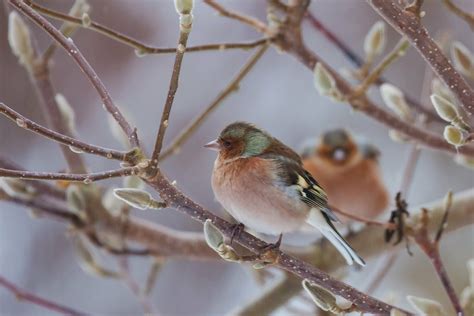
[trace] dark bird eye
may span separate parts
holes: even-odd
[[[228,141],[223,141],[222,146],[223,144],[224,148],[230,148],[231,147],[231,143]]]

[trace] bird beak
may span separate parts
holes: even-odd
[[[204,145],[204,147],[212,150],[218,151],[222,148],[221,147],[217,140],[214,140]]]

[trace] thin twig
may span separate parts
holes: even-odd
[[[35,193],[43,194],[55,198],[65,200],[65,192],[58,188],[47,183],[40,181],[33,181],[29,183],[35,190]],[[25,170],[20,166],[5,158],[0,156],[0,168],[18,170]]]
[[[135,175],[142,170],[140,167],[127,167],[119,169],[116,170],[106,171],[94,173],[78,174],[58,173],[48,172],[43,172],[23,171],[0,168],[0,177],[6,177],[17,178],[27,180],[39,179],[46,180],[65,180],[75,182],[83,182],[87,184],[95,181],[114,178],[118,177],[122,177],[131,175]]]
[[[455,96],[461,105],[466,111],[470,115],[474,114],[474,92],[464,79],[455,69],[449,60],[443,53],[441,49],[431,37],[425,27],[421,24],[420,19],[412,14],[406,12],[393,1],[379,0],[367,0],[377,12],[403,36],[406,36],[437,75],[445,84]]]
[[[204,0],[204,2],[215,10],[221,15],[228,18],[236,20],[242,23],[250,26],[262,33],[269,34],[270,32],[268,27],[264,23],[259,20],[255,18],[232,11],[228,10],[221,5],[217,3],[213,0]]]
[[[109,159],[113,159],[121,161],[125,161],[127,158],[127,153],[92,145],[54,131],[40,125],[23,116],[0,101],[0,113],[16,123],[19,127],[36,133],[64,145],[72,147],[78,152],[84,152],[104,157]]]
[[[354,51],[335,34],[329,29],[308,10],[306,16],[311,25],[320,32],[332,43],[357,67],[362,67],[365,61],[357,55]],[[419,102],[410,96],[404,91],[404,95],[407,102],[417,111],[426,115],[427,119],[441,123],[445,124],[445,122],[436,114],[432,111],[428,109]],[[384,83],[390,83],[386,79],[381,77],[375,82],[378,86]]]
[[[84,316],[88,314],[86,313],[75,310],[66,306],[56,303],[33,294],[19,288],[17,286],[6,279],[0,275],[0,285],[8,290],[14,294],[19,301],[23,300],[44,308],[51,311],[67,315],[78,316]]]
[[[159,157],[159,160],[162,161],[172,155],[179,151],[179,149],[182,145],[199,127],[216,108],[233,92],[237,90],[241,81],[250,71],[268,48],[268,45],[264,45],[253,55],[249,59],[242,68],[227,86],[219,94],[208,107],[191,122],[171,143],[168,148],[163,151]]]
[[[72,57],[79,67],[85,74],[100,96],[103,103],[108,112],[111,114],[120,126],[127,136],[132,147],[138,147],[139,145],[136,130],[132,128],[112,99],[107,89],[94,70],[71,39],[67,39],[64,35],[42,16],[21,0],[8,0],[11,5],[12,5],[32,20],[41,28],[45,31],[65,49],[68,54]]]
[[[388,54],[384,58],[373,70],[354,91],[354,96],[359,96],[367,91],[367,90],[373,83],[377,81],[383,72],[393,63],[399,58],[404,55],[406,51],[409,47],[409,42],[403,37],[397,44],[393,50]]]
[[[422,209],[422,215],[419,227],[413,232],[413,237],[419,246],[428,257],[432,263],[435,270],[455,310],[457,315],[464,315],[459,299],[445,268],[439,252],[439,239],[441,238],[452,203],[448,203],[445,208],[441,222],[440,222],[436,237],[433,241],[430,239],[428,231],[429,217],[427,208]]]
[[[473,30],[474,30],[474,14],[466,12],[454,4],[452,0],[442,0],[442,1],[449,10],[460,17],[462,19],[466,21]]]
[[[92,20],[89,26],[85,27],[82,22],[82,19],[50,9],[35,3],[29,0],[25,0],[26,3],[35,10],[44,15],[61,21],[72,23],[85,29],[97,32],[119,42],[137,50],[137,52],[144,54],[153,54],[176,53],[176,48],[166,48],[151,46],[139,41],[132,37],[128,36],[110,28]],[[246,50],[254,48],[264,44],[268,40],[265,38],[247,42],[235,43],[221,43],[200,45],[187,47],[186,52],[197,52],[217,50],[224,50],[241,49]]]
[[[337,213],[342,215],[348,218],[350,218],[356,221],[367,224],[368,225],[372,225],[381,227],[385,229],[393,229],[394,225],[390,223],[373,220],[355,215],[351,213],[348,213],[334,206],[330,205],[330,209]]]
[[[133,277],[130,271],[128,261],[126,257],[122,257],[118,259],[120,271],[125,282],[132,293],[136,296],[142,307],[144,312],[149,315],[158,315],[149,299],[141,293],[140,287],[137,281]]]
[[[169,123],[169,119],[171,110],[178,87],[181,67],[182,62],[186,48],[187,42],[189,35],[189,31],[180,30],[180,33],[178,43],[178,47],[175,58],[172,75],[170,80],[169,89],[167,95],[166,101],[164,105],[159,127],[151,160],[151,167],[156,167],[158,163],[159,155],[160,155],[163,144],[164,137]]]

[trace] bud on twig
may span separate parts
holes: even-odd
[[[313,72],[314,76],[314,84],[318,92],[322,95],[329,96],[336,100],[341,100],[342,96],[336,85],[334,77],[332,75],[322,64],[318,62],[315,67]]]
[[[69,132],[73,135],[78,134],[76,133],[75,118],[75,113],[73,109],[67,100],[62,94],[59,93],[55,95],[55,100],[57,104],[61,114],[62,120],[65,122]]]
[[[28,185],[26,181],[15,178],[5,178],[1,177],[0,180],[0,189],[4,191],[8,196],[12,197],[16,197],[28,200],[32,199],[36,195],[36,190],[32,187]]]
[[[111,271],[100,266],[96,261],[92,253],[83,242],[79,236],[75,241],[75,245],[76,251],[78,255],[81,260],[80,265],[83,270],[89,274],[101,277],[114,278],[120,278],[121,274],[117,272]]]
[[[462,132],[459,128],[453,126],[447,125],[444,130],[443,135],[446,141],[452,145],[457,147],[465,144],[464,138]]]
[[[455,105],[438,95],[434,94],[430,96],[432,104],[433,104],[438,115],[444,120],[463,130],[468,131],[471,129],[463,120],[459,114]]]
[[[454,157],[454,161],[460,165],[474,170],[474,158],[466,156],[459,154],[458,154]]]
[[[452,93],[451,92],[438,78],[433,78],[431,86],[431,93],[439,96],[445,99],[453,104],[455,104],[455,99]]]
[[[340,314],[352,311],[352,309],[348,310],[352,307],[352,303],[345,308],[341,308],[337,303],[336,296],[327,290],[317,285],[312,283],[309,280],[305,279],[302,281],[302,285],[305,290],[310,296],[317,306],[324,311],[329,311],[335,314]]]
[[[143,190],[130,188],[121,188],[119,189],[114,189],[114,195],[119,199],[123,201],[133,207],[144,210],[147,209],[160,209],[166,207],[165,203],[154,200],[149,193]]]
[[[90,18],[88,14],[91,10],[91,6],[87,2],[86,0],[76,0],[73,5],[69,11],[69,15],[78,18],[82,19],[82,26],[86,27],[90,26]],[[78,25],[70,22],[65,22],[61,28],[61,32],[67,37],[71,36],[79,27]],[[89,20],[89,25],[87,25],[87,20]]]
[[[33,66],[35,55],[31,40],[30,31],[25,23],[16,11],[12,11],[9,15],[8,28],[8,41],[13,53],[19,58],[19,62],[23,65],[29,69]]]
[[[231,246],[225,244],[223,234],[213,225],[211,220],[209,219],[204,222],[204,233],[206,241],[209,247],[216,251],[220,257],[227,261],[236,262],[240,260],[239,256]]]
[[[375,57],[381,54],[385,48],[386,40],[385,23],[381,21],[377,21],[371,28],[367,34],[364,41],[364,50],[368,61],[370,61]]]
[[[469,78],[474,79],[474,57],[472,53],[461,43],[456,41],[452,44],[451,49],[451,57],[453,61],[455,68]]]
[[[380,86],[380,92],[383,100],[386,105],[401,118],[408,121],[413,121],[413,116],[410,108],[406,102],[403,92],[395,86],[387,83],[385,83]]]
[[[460,301],[462,307],[466,315],[474,315],[474,259],[470,259],[467,263],[467,266],[469,275],[469,279],[470,281],[468,286],[462,291]]]
[[[187,14],[191,13],[192,10],[194,5],[194,0],[174,0],[175,8],[178,14]]]
[[[84,194],[84,193],[78,185],[70,185],[67,187],[66,194],[66,201],[68,206],[77,214],[83,218],[86,217],[86,211],[85,213],[87,206],[86,198]]]
[[[438,316],[445,316],[446,314],[441,304],[435,301],[424,298],[417,297],[413,296],[407,296],[407,299],[412,306],[414,307],[417,312],[423,315]]]

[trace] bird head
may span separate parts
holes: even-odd
[[[329,160],[333,163],[340,164],[344,164],[350,161],[356,155],[358,150],[357,145],[352,138],[348,132],[342,129],[337,129],[326,132],[322,135],[321,142],[319,146],[316,150],[318,155],[323,158]]]
[[[203,147],[218,151],[222,159],[229,159],[241,157],[250,157],[259,155],[265,152],[266,149],[269,148],[273,141],[273,138],[269,134],[249,123],[243,122],[236,122],[229,125],[222,131],[217,139],[208,143]]]

